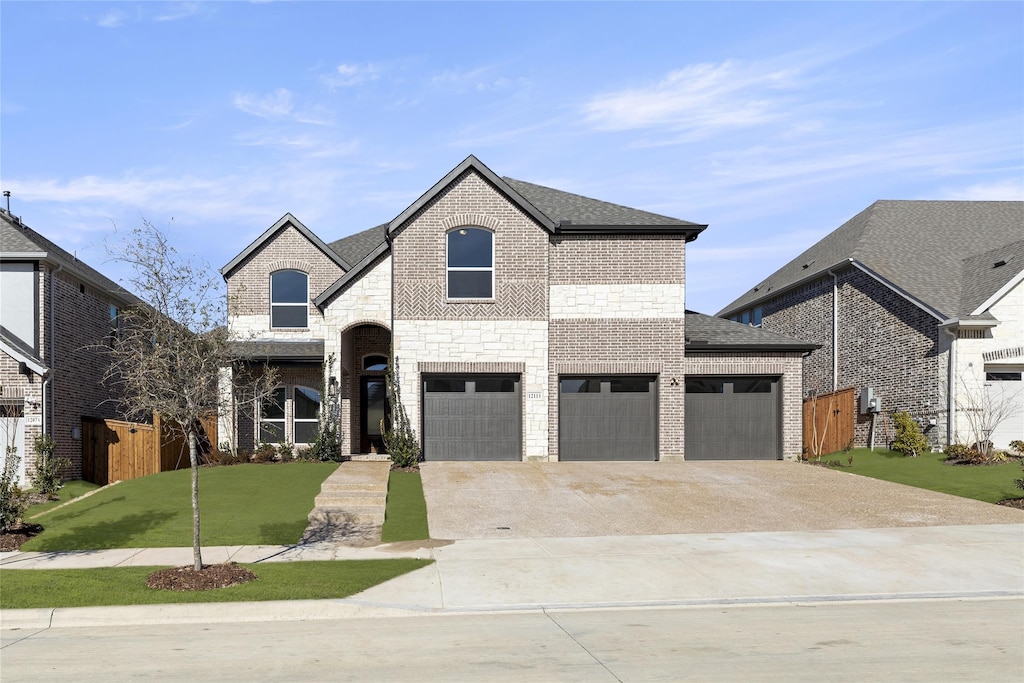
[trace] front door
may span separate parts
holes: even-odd
[[[381,432],[381,424],[389,415],[385,377],[363,376],[361,382],[361,416],[360,423],[361,427],[360,446],[362,453],[386,453]]]

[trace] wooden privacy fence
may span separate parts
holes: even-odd
[[[855,389],[851,387],[846,389],[805,399],[803,405],[803,441],[806,457],[813,458],[841,451],[853,441],[856,416],[855,407]]]
[[[171,430],[156,417],[153,425],[113,420],[82,418],[83,479],[101,485],[121,480],[128,480],[161,472],[190,467],[187,441],[178,430]],[[212,444],[217,444],[216,417],[203,419],[200,443],[201,455],[208,453]]]

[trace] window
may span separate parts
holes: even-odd
[[[315,442],[318,433],[321,398],[319,391],[306,387],[295,387],[294,394],[293,443],[300,444],[309,444]]]
[[[494,299],[494,274],[493,233],[480,228],[460,228],[447,233],[447,298],[452,299]]]
[[[286,391],[285,387],[279,387],[263,400],[261,408],[261,416],[259,434],[259,442],[264,443],[285,443],[285,411]]]
[[[368,371],[385,371],[387,368],[387,364],[388,360],[386,356],[380,355],[370,355],[363,358],[363,370]]]
[[[730,317],[730,320],[747,325],[751,325],[757,327],[761,327],[762,323],[763,309],[760,305],[751,309],[748,309]]]
[[[1000,372],[988,371],[986,374],[986,381],[1022,381],[1022,372]]]
[[[295,270],[283,270],[271,274],[271,328],[306,328],[308,324],[308,310],[309,306],[308,277],[306,273]]]

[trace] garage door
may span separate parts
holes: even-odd
[[[559,377],[559,460],[568,461],[624,460],[657,460],[657,385],[655,377],[647,376],[591,377]]]
[[[423,379],[424,433],[424,460],[522,460],[520,380],[519,375],[425,375]]]
[[[779,459],[781,455],[780,396],[780,384],[778,378],[764,377],[688,377],[686,381],[685,425],[685,460],[722,460]]]

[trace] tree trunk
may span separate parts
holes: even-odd
[[[188,428],[187,433],[192,474],[192,486],[191,490],[193,517],[193,538],[194,570],[199,572],[202,568],[202,562],[200,540],[200,515],[198,482],[199,478],[199,470],[197,434],[193,428]]]

